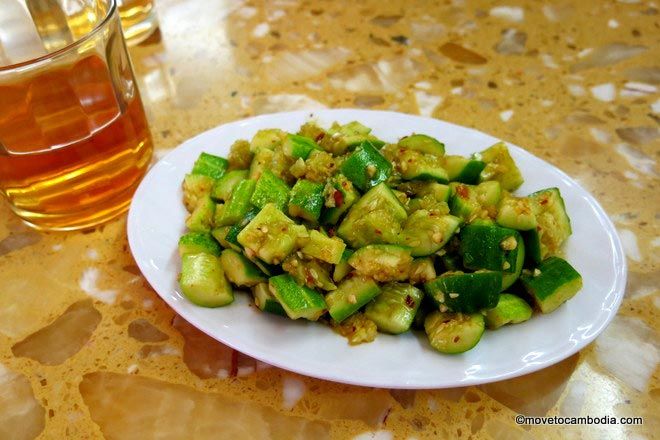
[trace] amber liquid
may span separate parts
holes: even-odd
[[[158,26],[154,9],[153,0],[118,0],[118,8],[125,39],[130,43],[138,43],[149,37],[155,30]]]
[[[105,62],[97,56],[88,56],[67,67],[55,68],[15,84],[0,84],[0,190],[8,199],[15,212],[30,224],[43,229],[74,229],[95,225],[115,216],[127,208],[131,197],[150,161],[153,147],[137,87],[128,101],[117,95]]]

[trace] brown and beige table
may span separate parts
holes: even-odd
[[[660,390],[658,366],[660,204],[657,160],[660,155],[660,6],[656,1],[619,0],[546,3],[516,0],[497,6],[493,1],[307,1],[157,0],[160,33],[130,50],[159,156],[186,139],[219,124],[252,115],[286,110],[343,107],[386,109],[429,116],[476,128],[525,147],[575,177],[599,199],[618,227],[628,257],[629,283],[620,312],[608,329],[588,348],[555,366],[518,379],[468,389],[396,391],[345,386],[299,376],[259,363],[208,338],[171,312],[141,276],[127,248],[125,216],[93,231],[41,234],[25,227],[0,203],[0,439],[106,438],[110,439],[331,438],[389,439],[458,438],[530,439],[535,438],[652,439],[660,433]],[[642,426],[516,426],[515,414],[645,418]]]

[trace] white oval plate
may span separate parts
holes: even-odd
[[[328,380],[366,386],[394,388],[438,388],[464,386],[501,380],[529,373],[561,361],[587,345],[604,329],[616,313],[622,299],[626,282],[626,264],[620,241],[608,216],[592,196],[576,182],[558,169],[518,147],[509,145],[510,151],[525,177],[525,183],[516,193],[525,194],[547,187],[559,186],[572,221],[573,233],[565,245],[566,258],[583,276],[584,287],[575,297],[549,315],[536,314],[527,322],[487,332],[475,348],[461,355],[442,355],[432,350],[423,334],[379,335],[373,343],[352,346],[326,326],[311,322],[293,321],[270,315],[250,306],[248,294],[237,294],[233,305],[214,309],[198,307],[182,296],[176,279],[180,268],[176,244],[184,231],[184,222],[187,214],[182,204],[181,182],[201,151],[225,156],[236,139],[250,139],[257,130],[274,127],[294,132],[307,120],[316,119],[323,126],[356,120],[373,129],[373,134],[390,143],[413,132],[426,133],[445,142],[448,154],[469,154],[484,149],[499,140],[481,132],[434,119],[389,112],[345,109],[294,112],[264,115],[219,126],[190,139],[168,154],[153,167],[141,183],[133,199],[128,218],[128,236],[131,250],[141,271],[160,296],[179,314],[193,325],[217,340],[261,361],[302,374]]]

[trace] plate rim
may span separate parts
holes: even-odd
[[[440,119],[392,111],[349,108],[334,108],[330,109],[313,109],[263,114],[221,123],[183,141],[162,157],[148,170],[135,192],[127,216],[127,236],[130,251],[143,276],[159,297],[167,303],[170,308],[193,326],[211,338],[255,359],[281,369],[313,378],[356,386],[398,389],[439,389],[477,385],[501,381],[529,374],[559,363],[583,349],[594,341],[607,327],[617,314],[624,297],[628,271],[628,264],[618,232],[610,217],[595,197],[578,182],[558,167],[522,147],[479,130]],[[614,274],[616,282],[610,291],[615,294],[615,301],[610,305],[611,310],[598,328],[566,350],[552,355],[541,362],[527,363],[522,368],[487,378],[470,376],[458,382],[444,383],[440,381],[435,385],[430,386],[416,383],[386,383],[376,380],[353,380],[342,375],[333,375],[331,368],[319,375],[305,369],[271,360],[249,350],[237,347],[237,343],[219,338],[210,334],[210,330],[195,325],[196,318],[187,310],[178,308],[174,298],[159,292],[147,275],[146,262],[137,258],[134,249],[136,242],[132,232],[136,229],[137,216],[135,202],[152,175],[151,171],[161,162],[166,161],[185,145],[195,142],[210,132],[229,126],[247,125],[277,117],[289,117],[293,119],[320,117],[345,112],[368,113],[390,118],[395,117],[413,118],[431,124],[438,122],[499,140],[516,149],[520,153],[542,162],[567,181],[581,189],[588,197],[586,201],[604,223],[604,229],[611,240],[611,247],[613,251],[613,260],[616,270]]]

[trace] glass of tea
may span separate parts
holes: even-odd
[[[158,28],[158,24],[154,6],[154,0],[117,0],[125,39],[128,45],[132,46],[145,40]]]
[[[90,227],[111,219],[127,209],[134,191],[150,163],[153,147],[147,122],[123,36],[115,0],[10,0],[1,0],[0,13],[0,193],[6,197],[13,211],[28,224],[41,230],[72,230]]]

